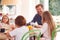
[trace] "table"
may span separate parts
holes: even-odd
[[[5,33],[0,33],[0,40],[4,40],[8,38],[7,37]]]

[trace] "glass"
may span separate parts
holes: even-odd
[[[0,31],[2,33],[6,32],[5,31],[5,28],[1,28]]]

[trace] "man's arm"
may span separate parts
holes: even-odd
[[[37,14],[36,14],[31,22],[36,22],[37,18]]]

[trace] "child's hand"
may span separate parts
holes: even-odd
[[[47,40],[44,38],[40,38],[40,40]]]
[[[37,25],[36,28],[41,28],[43,26],[41,25]]]
[[[15,27],[13,24],[11,25],[10,26],[12,30],[16,28]]]

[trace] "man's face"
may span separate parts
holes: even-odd
[[[43,12],[43,8],[40,6],[36,8],[38,14],[41,14]]]

